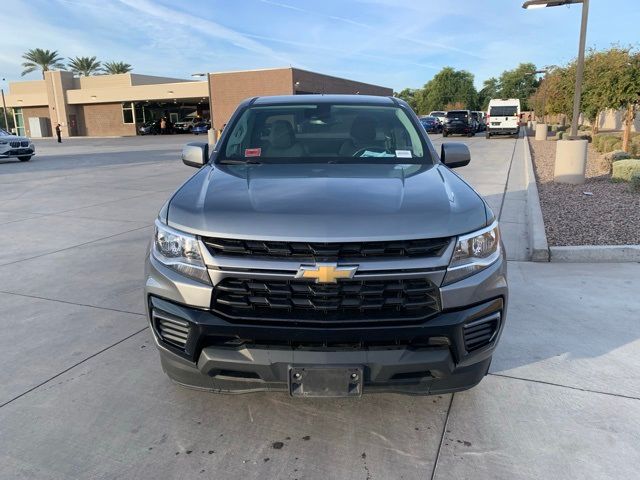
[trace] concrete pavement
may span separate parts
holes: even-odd
[[[280,394],[221,396],[179,388],[164,376],[142,312],[142,263],[153,220],[166,197],[194,170],[179,164],[178,151],[187,137],[82,140],[39,146],[40,155],[28,164],[0,164],[0,320],[0,479],[280,478],[472,478],[503,479],[573,478],[577,479],[636,478],[640,472],[640,329],[636,320],[640,305],[633,282],[640,274],[640,264],[538,264],[510,261],[511,298],[508,321],[488,377],[471,391],[434,397],[374,395],[355,400],[299,400]],[[468,138],[473,158],[471,166],[457,170],[484,195],[505,223],[521,223],[516,201],[508,208],[510,175],[514,173],[516,140]]]
[[[525,158],[522,143],[524,138],[517,139],[497,137],[487,140],[482,134],[471,138],[461,137],[448,137],[444,140],[442,135],[430,135],[438,152],[443,141],[452,142],[463,142],[469,146],[473,157],[469,166],[454,170],[476,189],[485,199],[500,221],[503,239],[509,260],[527,261],[530,256],[528,233],[526,203]]]

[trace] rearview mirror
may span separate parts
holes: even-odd
[[[209,147],[207,143],[193,142],[184,146],[182,150],[182,160],[184,164],[193,167],[200,168],[208,162],[208,151]]]
[[[448,168],[456,168],[468,165],[471,159],[470,152],[466,144],[460,143],[443,143],[441,149],[441,160]]]

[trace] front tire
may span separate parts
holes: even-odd
[[[486,139],[491,139],[491,134],[488,132],[487,131],[485,135]]]
[[[16,157],[18,158],[20,162],[25,162],[29,161],[32,157],[32,155],[28,155],[26,156],[20,156]]]
[[[448,136],[448,132],[444,131],[443,131],[442,135],[444,136],[442,137],[446,137]]]

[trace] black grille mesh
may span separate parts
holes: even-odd
[[[499,327],[500,321],[500,314],[495,314],[488,317],[468,324],[463,327],[464,334],[465,348],[468,352],[472,352],[488,345],[493,339]]]
[[[202,238],[211,254],[289,258],[326,259],[388,257],[431,257],[441,255],[449,244],[450,238],[394,241],[369,242],[326,243],[289,242],[257,241],[215,238]]]
[[[212,302],[212,310],[232,320],[253,323],[284,322],[295,322],[336,327],[354,324],[384,322],[407,322],[423,320],[441,310],[438,287],[426,279],[340,281],[335,284],[317,284],[307,280],[266,281],[246,279],[227,278],[215,286]]]

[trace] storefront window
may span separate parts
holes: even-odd
[[[123,123],[127,124],[131,124],[135,123],[134,106],[132,102],[130,103],[124,103],[122,108],[123,110]]]
[[[134,103],[134,110],[136,123],[145,123],[146,121],[144,108],[143,104],[138,102],[139,103]]]
[[[14,119],[16,132],[15,132],[17,135],[24,136],[26,133],[24,124],[23,113],[21,108],[15,108],[13,109],[14,115]]]

